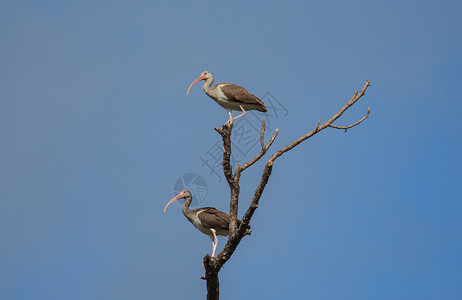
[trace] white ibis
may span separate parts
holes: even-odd
[[[257,110],[261,112],[267,112],[267,109],[264,104],[259,98],[252,94],[242,87],[231,83],[219,83],[213,87],[211,87],[214,81],[213,75],[209,71],[205,71],[188,87],[187,96],[193,85],[202,80],[205,80],[203,87],[206,94],[214,100],[221,106],[227,110],[230,118],[226,123],[227,124],[233,120],[231,110],[242,111],[242,114],[234,118],[235,119],[239,118],[245,115],[247,110]]]
[[[164,213],[171,204],[177,200],[183,198],[185,199],[182,208],[183,214],[197,229],[211,238],[213,247],[212,248],[212,257],[214,257],[218,242],[217,235],[227,236],[229,233],[230,216],[227,214],[213,207],[207,207],[191,210],[189,209],[192,199],[191,193],[187,190],[183,190],[182,192],[169,201],[164,209]],[[250,225],[246,231],[246,235],[251,235]],[[237,220],[238,224],[242,224],[240,220]]]

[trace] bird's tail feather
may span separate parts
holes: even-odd
[[[267,108],[263,105],[259,107],[258,110],[258,111],[263,112],[267,112]]]

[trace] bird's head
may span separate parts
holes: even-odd
[[[187,92],[187,97],[189,94],[189,92],[193,85],[194,85],[200,81],[210,79],[208,78],[213,78],[212,74],[208,71],[203,71],[200,76],[190,85]]]
[[[170,206],[173,202],[174,202],[180,199],[185,198],[192,197],[190,191],[188,190],[184,190],[179,193],[179,194],[169,201],[165,208],[164,209],[164,214],[169,205]]]

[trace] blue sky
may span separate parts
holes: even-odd
[[[220,138],[213,128],[227,121],[227,112],[206,96],[198,84],[186,98],[187,86],[204,70],[212,71],[217,81],[240,84],[259,97],[269,92],[289,111],[287,115],[271,122],[280,132],[270,154],[313,128],[319,119],[327,120],[369,79],[372,84],[365,95],[337,124],[344,125],[357,120],[371,107],[370,119],[347,133],[332,129],[326,130],[276,161],[271,179],[252,222],[253,235],[244,239],[235,254],[220,273],[222,299],[462,299],[462,193],[460,189],[462,162],[460,104],[462,69],[462,3],[456,1],[268,1],[264,3],[201,1],[164,2],[152,1],[12,1],[0,3],[1,68],[0,73],[0,188],[0,299],[205,299],[202,257],[211,250],[211,242],[185,219],[178,204],[161,213],[166,203],[172,198],[174,182],[185,173],[199,174],[208,184],[207,198],[200,204],[228,210],[229,188],[201,164],[201,159]],[[259,180],[264,160],[241,177],[241,216]]]

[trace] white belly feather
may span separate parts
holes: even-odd
[[[192,215],[191,218],[185,215],[192,224],[200,231],[206,235],[207,235],[213,239],[213,234],[211,230],[203,227],[199,218],[199,214],[203,212],[205,210],[199,210]],[[228,230],[216,230],[216,235],[226,236],[230,233],[229,232]]]

